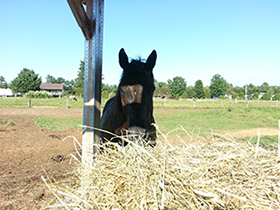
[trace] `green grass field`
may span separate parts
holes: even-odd
[[[207,138],[211,136],[211,133],[229,133],[233,131],[237,131],[246,130],[257,128],[278,128],[278,121],[280,118],[280,110],[275,108],[268,109],[266,108],[261,108],[257,109],[251,108],[228,108],[228,109],[208,111],[184,112],[177,112],[169,114],[155,114],[155,119],[160,131],[165,134],[169,132],[169,136],[178,136],[182,137],[187,136],[185,132],[181,127],[193,135],[195,134],[203,136]],[[261,141],[264,145],[271,145],[276,146],[278,139],[278,135],[273,135],[263,136],[262,134]],[[257,131],[252,139],[253,143],[257,141]],[[249,136],[242,138],[236,140],[246,139],[249,140],[252,136]]]
[[[168,109],[216,109],[239,108],[276,108],[280,108],[280,102],[278,105],[278,101],[256,101],[250,100],[246,101],[240,100],[239,101],[231,100],[210,99],[204,100],[195,100],[195,103],[192,99],[176,100],[170,99],[166,100],[162,99],[154,99],[154,108],[157,109],[167,108]],[[39,99],[31,99],[31,106],[41,106],[57,108],[67,108],[67,100],[66,96],[61,98]],[[16,99],[12,97],[0,97],[0,108],[28,108],[28,98],[22,97],[17,97]],[[68,106],[72,108],[83,108],[83,98],[78,98],[78,101],[72,101],[68,100]],[[104,106],[107,99],[102,99],[102,106]]]
[[[210,134],[211,132],[220,133],[227,131],[238,131],[246,129],[261,128],[278,128],[278,121],[280,118],[280,107],[276,107],[276,101],[236,101],[238,102],[227,100],[196,100],[195,103],[196,112],[177,112],[166,114],[155,114],[156,124],[163,133],[167,133],[181,126],[189,132],[197,133],[201,133],[204,135]],[[41,127],[50,130],[63,130],[71,128],[82,129],[78,126],[82,124],[82,118],[66,118],[60,117],[52,118],[47,117],[43,118],[38,118],[34,121]],[[193,100],[174,100],[154,99],[154,109],[193,109]],[[53,98],[51,99],[32,99],[31,101],[33,106],[60,108],[66,108],[66,98]],[[19,97],[15,100],[14,98],[0,98],[0,108],[27,108],[28,99]],[[68,101],[68,106],[72,108],[83,108],[83,99],[78,99],[78,101]],[[276,141],[278,136],[267,136],[262,140],[266,142]],[[182,130],[178,129],[169,135],[175,136],[177,135],[181,136],[186,134]],[[101,105],[104,106],[106,100],[104,100]],[[253,140],[256,140],[254,136]],[[199,109],[204,109],[200,111]]]
[[[276,109],[268,109],[264,108],[256,109],[251,109],[247,108],[241,109],[236,108],[234,109],[227,109],[211,111],[182,112],[177,112],[169,114],[155,114],[156,123],[163,132],[167,132],[177,127],[182,126],[188,130],[198,129],[202,132],[209,132],[214,129],[215,132],[228,131],[236,131],[244,129],[259,128],[277,128],[278,124],[278,119],[280,119],[280,111]]]
[[[44,107],[63,108],[67,108],[67,102],[65,97],[61,97],[63,98],[59,98],[39,99],[31,99],[31,107]],[[0,108],[28,108],[28,100],[30,99],[23,97],[17,97],[16,99],[11,97],[4,98],[0,97]],[[82,108],[83,106],[83,99],[78,99],[78,101],[72,101],[68,100],[68,106],[72,108]]]

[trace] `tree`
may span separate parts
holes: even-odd
[[[46,83],[56,83],[56,81],[55,77],[54,77],[51,75],[47,75],[46,79]]]
[[[187,87],[185,92],[186,92],[188,97],[191,98],[195,97],[196,94],[193,86],[189,86]]]
[[[230,98],[230,95],[232,99],[234,95],[236,95],[234,91],[233,90],[233,85],[232,84],[228,84],[227,87],[226,95],[227,94]]]
[[[187,92],[185,91],[181,96],[181,98],[185,99],[188,98]]]
[[[63,82],[64,86],[64,91],[66,91],[66,94],[73,94],[75,93],[75,89],[74,87],[75,83],[74,80],[65,80],[65,79],[61,77],[55,78],[55,77],[51,75],[47,75],[46,80],[47,83],[53,83],[62,84]]]
[[[32,70],[30,70],[26,68],[25,67],[11,83],[11,88],[14,93],[22,93],[22,94],[26,93],[31,90],[35,91],[40,90],[40,85],[42,82],[42,81],[41,77]]]
[[[247,86],[247,95],[253,94],[253,93],[257,92],[257,87],[255,86],[251,83],[248,85]]]
[[[155,88],[158,88],[159,86],[158,82],[155,78],[154,80],[154,84]]]
[[[260,87],[259,85],[258,92],[261,93],[267,93],[269,86],[270,85],[266,82],[264,82]]]
[[[165,82],[158,82],[158,87],[161,87],[159,88],[166,86],[167,84],[167,86],[169,85]]]
[[[205,98],[205,94],[203,86],[203,82],[201,80],[197,80],[195,83],[194,90],[196,94],[195,96],[198,98]]]
[[[107,94],[112,93],[116,93],[117,91],[117,85],[113,85],[105,84],[102,83],[101,91],[103,92],[106,91],[109,93]]]
[[[158,82],[158,88],[157,86],[154,92],[154,95],[157,96],[164,97],[168,96],[168,98],[171,94],[171,91],[167,83],[163,82]]]
[[[66,82],[66,80],[65,79],[61,77],[55,78],[55,77],[51,75],[47,75],[46,79],[46,83],[56,83],[61,84]]]
[[[185,92],[187,83],[186,82],[184,78],[177,76],[178,77],[174,77],[173,80],[168,79],[168,85],[171,91],[172,97],[179,97]]]
[[[242,87],[236,86],[231,89],[236,93],[239,94],[239,93],[244,91],[244,88]]]
[[[75,82],[74,84],[74,80],[69,81],[64,79],[64,90],[69,94],[74,94],[75,93],[74,86]],[[58,81],[57,83],[59,83]]]
[[[273,86],[269,86],[267,90],[267,92],[270,96],[271,97],[277,93],[276,88]]]
[[[215,74],[211,80],[210,89],[210,90],[212,97],[217,97],[224,96],[227,90],[227,83],[225,79],[219,74]]]
[[[56,84],[57,83],[61,84],[66,82],[66,80],[64,78],[60,77],[59,76],[56,80]],[[69,82],[69,81],[68,80],[68,82]],[[74,81],[73,82],[74,84]]]
[[[210,91],[209,87],[205,87],[204,90],[205,94],[205,98],[210,98],[211,94],[210,96]]]
[[[77,78],[75,80],[75,88],[82,88],[83,90],[84,86],[84,69],[85,65],[84,61],[80,61],[80,66],[78,72]]]
[[[7,82],[6,82],[4,77],[2,76],[0,76],[0,88],[8,88],[8,86]]]

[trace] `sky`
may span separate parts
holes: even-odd
[[[103,75],[105,84],[118,84],[122,71],[118,62],[118,52],[123,47],[130,58],[147,58],[154,48],[157,52],[157,61],[154,71],[155,79],[160,82],[164,82],[177,76],[183,77],[186,81],[188,86],[193,86],[197,80],[202,80],[204,86],[209,86],[212,78],[216,74],[220,74],[227,82],[237,86],[242,86],[251,83],[257,86],[266,81],[270,86],[275,85],[280,86],[280,0],[274,0],[178,0],[174,1],[156,0],[143,0],[139,1],[131,0],[105,0],[103,46]],[[45,83],[47,74],[57,77],[62,77],[67,80],[76,79],[81,59],[84,60],[84,51],[85,39],[76,21],[66,0],[40,0],[20,0],[8,1],[0,0],[0,73],[8,83],[15,79],[23,68],[33,69]]]

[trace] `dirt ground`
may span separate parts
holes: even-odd
[[[12,121],[14,125],[0,125],[0,210],[12,209],[41,209],[43,203],[47,203],[54,198],[42,181],[41,176],[48,177],[52,180],[58,181],[67,178],[69,172],[73,171],[73,166],[69,165],[70,154],[74,152],[74,148],[73,141],[69,139],[62,141],[65,137],[74,136],[81,142],[82,136],[79,130],[71,129],[64,131],[50,131],[43,129],[36,125],[34,119],[38,117],[53,117],[57,116],[74,117],[82,117],[82,109],[72,109],[33,108],[29,109],[0,109],[0,118],[7,118],[8,121]],[[154,110],[154,113],[159,114],[170,113],[176,111],[180,112],[187,111],[197,111],[195,110],[169,110],[163,109],[161,110]],[[265,136],[268,131],[270,135],[278,135],[278,129],[263,129],[259,131]],[[249,134],[255,135],[258,129],[238,132],[238,135]]]
[[[82,137],[81,133],[77,130],[72,129],[65,131],[50,131],[42,129],[36,125],[34,120],[36,117],[59,116],[82,117],[82,109],[33,109],[0,109],[0,118],[7,118],[8,121],[12,121],[15,125],[3,126],[0,127],[0,210],[13,209],[40,209],[40,203],[49,200],[53,197],[44,185],[41,176],[47,178],[46,174],[53,180],[60,180],[66,177],[67,173],[73,170],[69,163],[70,155],[74,150],[73,141],[69,140],[61,141],[66,137],[72,135],[81,141]]]

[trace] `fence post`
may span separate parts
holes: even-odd
[[[69,108],[68,98],[66,98],[66,107]]]
[[[193,98],[193,109],[195,109],[195,100]]]
[[[277,109],[278,105],[278,100],[276,100],[276,104],[275,106]]]
[[[165,97],[164,102],[164,108],[166,108],[166,98],[168,97]]]
[[[29,97],[28,102],[28,107],[31,107],[31,99]]]
[[[249,101],[247,99],[247,109],[249,105]]]
[[[237,97],[235,100],[235,104],[237,104]]]
[[[17,94],[15,94],[15,102],[17,99]]]

